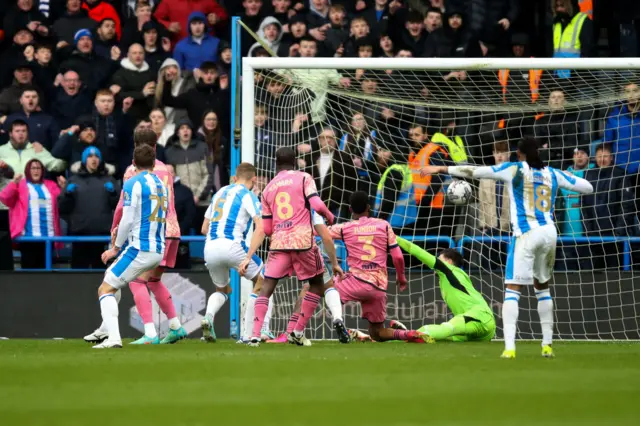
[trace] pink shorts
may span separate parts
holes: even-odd
[[[175,266],[179,245],[180,241],[179,239],[167,238],[165,241],[165,250],[164,257],[160,265],[160,266],[168,268],[172,268]]]
[[[366,319],[371,323],[375,324],[379,323],[383,323],[386,319],[387,293],[377,288],[372,285],[359,280],[354,276],[350,274],[346,274],[342,280],[336,282],[335,287],[338,292],[343,303],[350,302],[360,302],[362,309],[362,318]]]
[[[319,248],[315,246],[309,250],[298,252],[276,252],[270,251],[266,263],[264,277],[278,280],[290,276],[295,272],[297,279],[301,281],[305,281],[324,273],[324,263]]]

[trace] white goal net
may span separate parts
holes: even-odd
[[[390,221],[398,234],[433,252],[452,246],[462,252],[472,281],[493,307],[498,322],[498,338],[502,337],[500,316],[510,232],[508,203],[501,183],[471,181],[474,193],[469,205],[454,207],[444,197],[451,178],[446,176],[427,179],[413,173],[410,197],[417,209],[400,210],[398,201],[408,189],[399,166],[415,170],[422,164],[464,164],[489,165],[514,160],[517,141],[528,136],[537,138],[543,160],[549,165],[588,179],[597,191],[588,197],[561,190],[553,203],[559,238],[552,287],[556,311],[555,332],[560,339],[639,339],[640,300],[640,224],[637,213],[637,179],[640,160],[640,60],[614,60],[490,59],[468,60],[421,59],[245,58],[243,64],[242,99],[242,160],[256,164],[263,183],[275,173],[274,153],[282,145],[297,149],[299,167],[315,177],[322,199],[342,222],[349,219],[349,195],[355,190],[365,190],[376,203],[376,213]],[[410,281],[409,290],[400,294],[394,285],[395,272],[390,269],[387,315],[413,328],[450,319],[450,313],[442,300],[434,274],[415,259],[406,258]],[[271,324],[273,332],[284,331],[302,284],[291,278],[278,284]],[[520,305],[518,338],[540,338],[534,291],[524,290]],[[320,310],[311,322],[308,338],[333,338],[328,311]],[[367,329],[357,306],[346,305],[345,314],[348,327]]]

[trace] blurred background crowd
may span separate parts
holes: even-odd
[[[0,208],[9,218],[10,236],[108,235],[124,171],[131,161],[134,129],[148,126],[158,134],[158,158],[174,168],[176,204],[183,235],[194,234],[199,228],[212,193],[229,182],[231,130],[231,78],[230,17],[238,15],[251,31],[241,31],[242,56],[437,58],[482,57],[638,57],[640,42],[640,2],[631,0],[72,0],[7,0],[0,2]],[[608,87],[608,75],[561,70],[417,73],[362,70],[322,70],[310,76],[292,72],[264,72],[256,75],[255,133],[258,167],[265,172],[256,191],[267,181],[277,147],[296,144],[299,155],[298,166],[312,175],[333,212],[347,218],[348,193],[356,189],[367,190],[376,201],[376,210],[401,233],[453,235],[455,211],[445,201],[447,178],[421,178],[415,171],[424,164],[499,163],[510,160],[515,143],[523,136],[536,136],[548,164],[592,180],[597,193],[586,198],[564,192],[556,204],[562,236],[640,236],[636,191],[640,154],[640,91],[635,80],[611,79],[617,87]],[[477,224],[467,232],[488,235],[508,235],[509,213],[502,184],[483,183],[478,190]],[[99,256],[104,243],[73,243],[71,265],[75,268],[100,267]],[[567,269],[602,267],[589,260],[597,249],[580,247],[564,250]],[[44,266],[44,244],[22,242],[19,248],[24,269]],[[581,102],[607,87],[623,94],[621,102],[602,105]],[[321,79],[337,91],[299,91],[306,78]],[[483,102],[514,107],[497,113],[472,109]],[[180,267],[190,266],[189,245],[182,245]],[[425,101],[409,103],[387,101],[391,96]],[[463,111],[445,105],[457,103],[472,106]],[[435,100],[444,107],[429,107]]]

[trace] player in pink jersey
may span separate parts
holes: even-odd
[[[169,209],[167,215],[166,229],[165,252],[163,261],[156,269],[146,272],[129,284],[139,314],[143,320],[145,332],[143,336],[131,344],[143,344],[174,343],[186,337],[187,333],[182,326],[177,315],[170,293],[161,280],[162,275],[166,267],[172,268],[175,264],[180,237],[180,230],[175,209],[173,187],[173,177],[168,166],[156,159],[153,171],[163,182],[167,187],[169,194]],[[149,290],[153,293],[157,303],[169,320],[169,334],[160,342],[153,320],[152,306]],[[151,129],[137,128],[134,134],[134,146],[149,145],[155,149],[157,141],[157,135]],[[124,201],[122,195],[115,211],[112,227],[112,240],[117,233],[118,225],[121,219]],[[103,340],[108,337],[101,327],[93,333],[85,337],[85,341]],[[132,165],[127,168],[122,182],[124,182],[137,174],[136,167]]]
[[[346,223],[329,227],[329,231],[333,239],[342,240],[346,247],[349,270],[342,279],[338,278],[335,286],[343,303],[353,301],[361,303],[363,318],[368,320],[370,337],[376,341],[401,340],[423,344],[422,333],[412,330],[385,328],[388,278],[387,267],[387,254],[391,254],[396,273],[396,281],[401,292],[408,288],[404,270],[405,266],[403,255],[390,224],[384,220],[369,217],[370,207],[368,196],[364,191],[356,191],[351,195],[350,203],[353,220]]]
[[[260,333],[268,306],[268,299],[272,294],[279,280],[295,273],[298,279],[302,281],[308,280],[310,285],[309,291],[303,300],[297,325],[289,336],[290,343],[303,345],[302,338],[305,327],[323,294],[323,277],[324,266],[320,250],[315,244],[312,221],[312,209],[325,218],[329,224],[333,223],[334,217],[319,197],[313,178],[309,174],[294,170],[296,157],[292,148],[284,147],[276,151],[276,166],[277,174],[265,187],[262,198],[264,234],[254,234],[246,257],[239,267],[241,272],[262,243],[265,234],[271,237],[269,252],[265,269],[263,285],[254,307],[255,313],[252,336],[249,346],[260,346]],[[344,328],[344,324],[337,325]]]

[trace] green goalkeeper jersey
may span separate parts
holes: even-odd
[[[433,255],[408,241],[398,236],[397,238],[398,243],[403,250],[418,259],[428,267],[434,270],[438,276],[441,293],[443,299],[451,311],[456,316],[471,312],[486,312],[493,316],[492,310],[487,303],[482,294],[475,289],[469,276],[460,268],[441,261]]]

